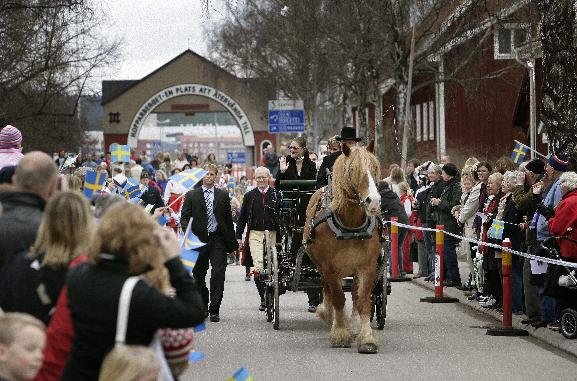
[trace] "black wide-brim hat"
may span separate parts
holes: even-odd
[[[349,127],[345,127],[341,129],[341,131],[340,136],[335,139],[339,141],[346,140],[353,140],[359,143],[362,139],[356,136],[356,130],[353,128]]]

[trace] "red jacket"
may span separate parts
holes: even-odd
[[[560,237],[567,236],[577,241],[577,190],[565,194],[555,209],[555,216],[549,219],[548,224],[550,233],[554,236]],[[567,239],[561,239],[560,242],[561,256],[574,260],[577,260],[577,244]]]
[[[43,364],[34,381],[57,381],[61,379],[63,371],[67,361],[68,355],[71,349],[74,332],[68,305],[67,287],[65,285],[60,293],[57,303],[55,311],[48,326],[46,345],[44,352]],[[81,263],[86,262],[87,258],[84,254],[70,262],[69,269]]]

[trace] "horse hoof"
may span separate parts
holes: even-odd
[[[365,354],[374,354],[378,353],[378,348],[376,344],[370,343],[363,343],[365,344],[360,344],[358,347],[358,353]]]

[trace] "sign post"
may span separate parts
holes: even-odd
[[[268,119],[269,133],[300,133],[304,132],[305,122],[303,100],[270,100],[268,107]]]

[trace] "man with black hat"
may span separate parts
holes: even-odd
[[[327,169],[332,173],[332,168],[336,160],[340,155],[342,151],[342,147],[345,145],[352,147],[357,145],[362,139],[356,136],[356,129],[349,127],[345,127],[341,129],[341,135],[334,138],[340,142],[341,150],[335,152],[328,155],[323,158],[323,161],[317,173],[316,185],[317,189],[322,187],[328,185],[327,173]]]

